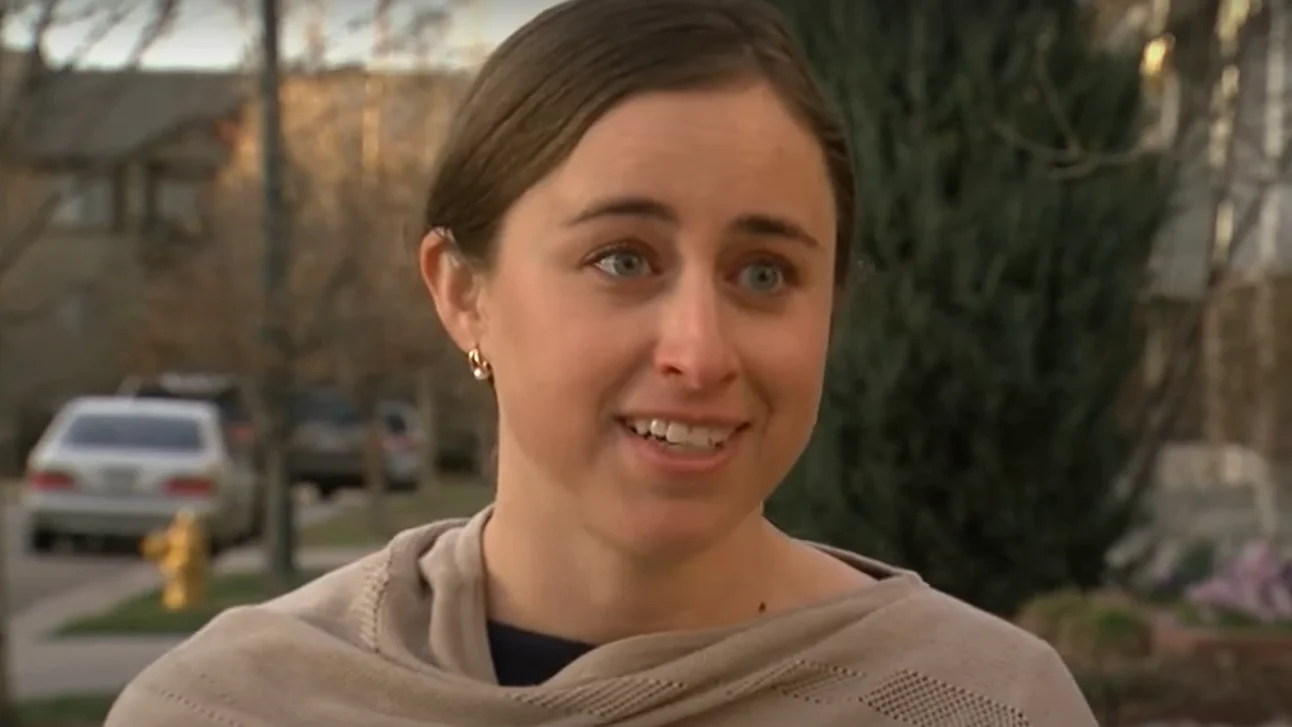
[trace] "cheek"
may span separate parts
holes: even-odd
[[[600,410],[632,367],[636,326],[626,325],[622,316],[584,295],[577,279],[534,272],[513,277],[500,290],[502,296],[493,301],[489,333],[499,375],[500,405],[511,410],[505,413],[518,424],[523,417],[526,429],[537,429],[555,438],[588,424],[587,412]]]
[[[756,334],[760,344],[748,350],[757,352],[747,359],[749,384],[759,397],[769,403],[770,417],[768,422],[770,441],[776,444],[775,458],[795,458],[808,439],[815,424],[821,397],[830,330],[828,315],[821,315],[815,306],[805,306],[804,310],[783,317],[774,324],[760,322]]]
[[[757,333],[764,343],[757,348],[765,385],[781,390],[784,395],[793,395],[797,400],[789,403],[796,405],[809,403],[801,400],[804,395],[821,388],[829,342],[829,315],[821,315],[816,305],[804,305],[801,309],[784,316],[772,324],[761,322],[761,330]]]

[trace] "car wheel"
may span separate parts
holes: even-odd
[[[57,535],[53,532],[49,530],[41,528],[33,528],[28,533],[28,551],[35,553],[47,553],[52,551],[57,541]]]

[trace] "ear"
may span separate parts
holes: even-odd
[[[419,251],[419,265],[422,278],[433,299],[438,314],[449,335],[464,352],[476,346],[483,337],[486,318],[481,306],[484,281],[482,272],[472,267],[457,249],[448,230],[438,228],[430,231],[422,240]]]

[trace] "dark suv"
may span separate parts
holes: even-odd
[[[127,397],[208,401],[214,404],[219,411],[224,432],[233,454],[254,458],[256,453],[256,437],[249,410],[235,376],[223,374],[197,374],[167,373],[154,378],[133,377],[125,380],[118,388],[117,395]]]
[[[341,392],[327,387],[304,391],[295,398],[294,425],[288,449],[288,468],[293,481],[312,483],[325,498],[342,489],[362,486],[364,425],[361,413]],[[391,491],[410,491],[416,488],[420,469],[418,442],[420,434],[414,407],[400,401],[386,400],[378,404],[385,472]]]

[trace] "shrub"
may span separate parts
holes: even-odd
[[[1079,2],[925,0],[902,2],[780,0],[826,87],[840,103],[858,171],[858,220],[851,291],[841,305],[819,427],[805,457],[769,506],[769,514],[790,531],[919,570],[932,585],[1009,618],[1028,598],[1071,585],[1087,590],[1104,584],[1109,550],[1140,524],[1142,493],[1117,481],[1138,441],[1115,412],[1139,363],[1144,336],[1136,315],[1156,234],[1167,219],[1175,175],[1150,154],[1101,163],[1138,143],[1143,121],[1137,59],[1097,51]]]

